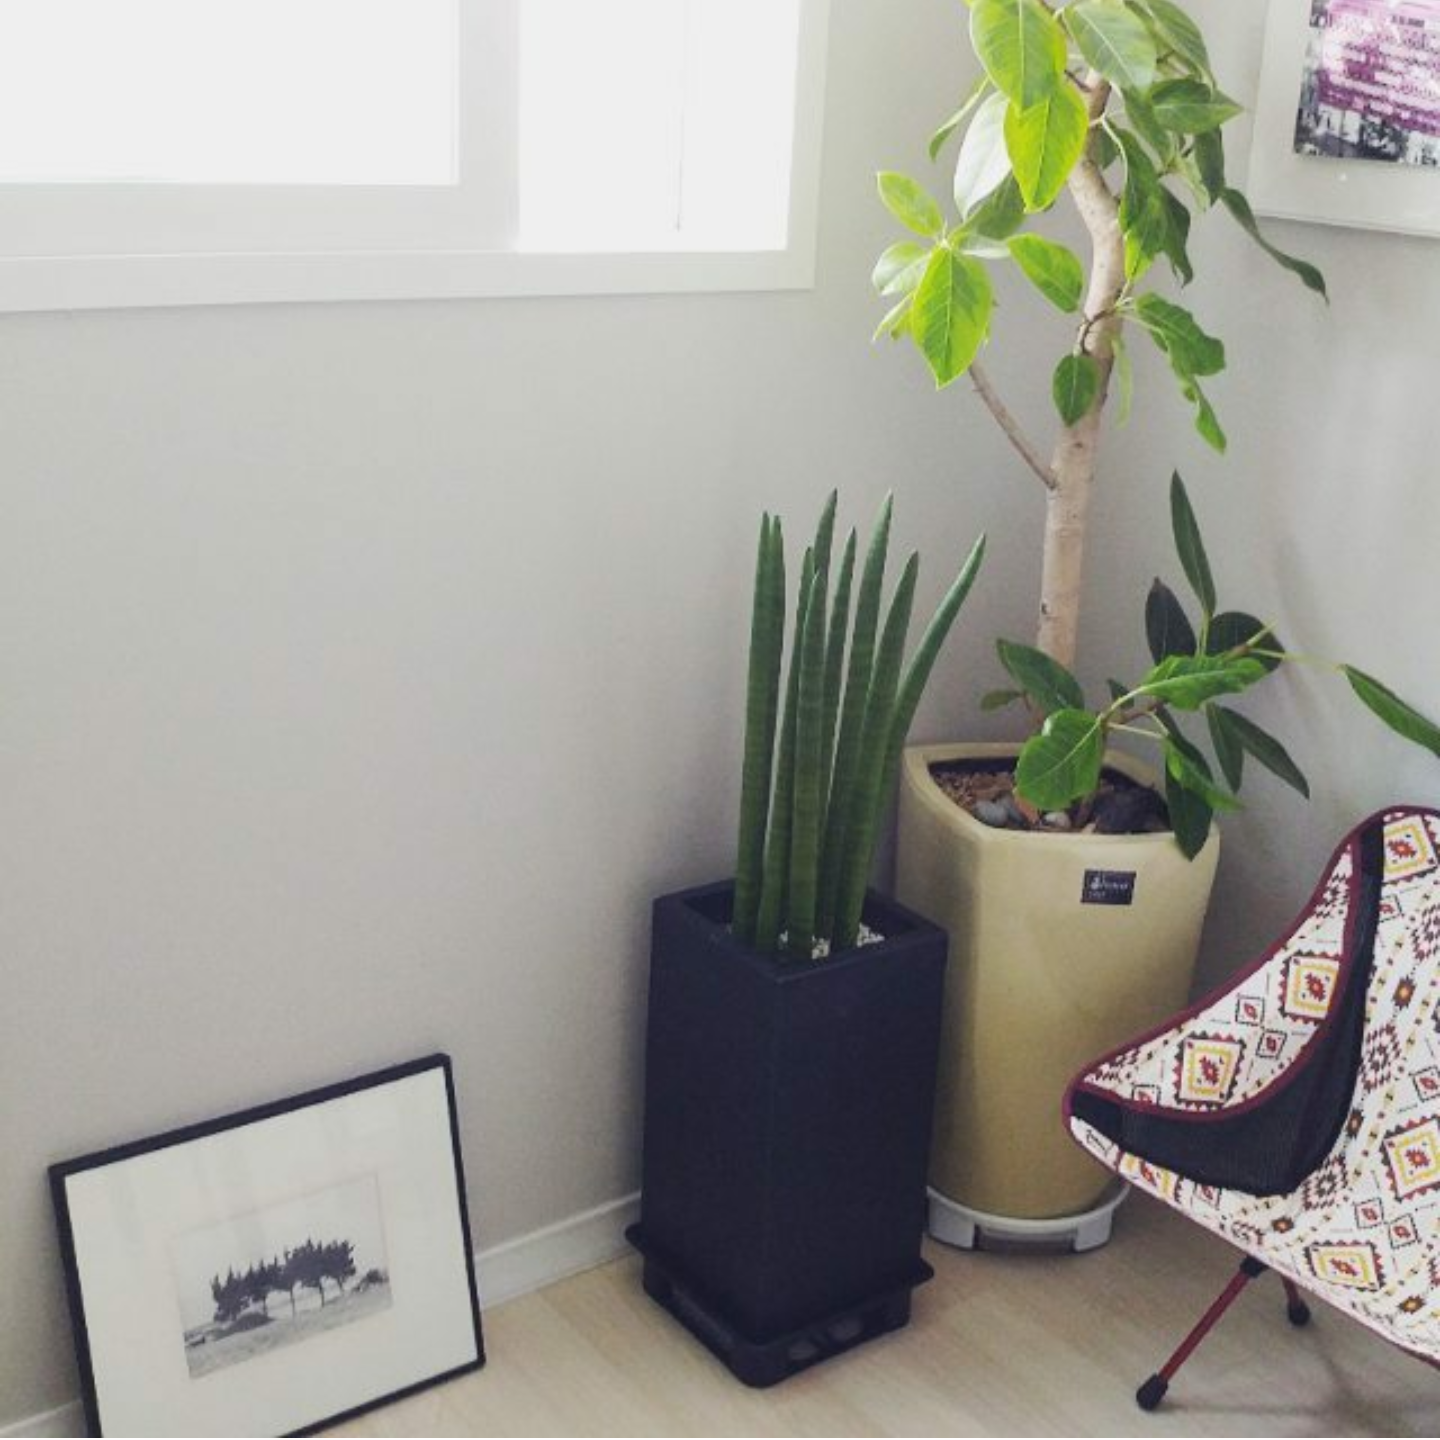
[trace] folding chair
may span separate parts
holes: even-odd
[[[1096,1062],[1073,1081],[1065,1098],[1066,1118],[1077,1141],[1119,1175],[1237,1246],[1245,1255],[1238,1273],[1167,1362],[1138,1389],[1137,1402],[1148,1411],[1160,1404],[1175,1374],[1251,1278],[1273,1269],[1286,1286],[1289,1319],[1300,1326],[1310,1318],[1301,1290],[1311,1292],[1431,1364],[1440,1363],[1440,811],[1407,807],[1382,812],[1354,829],[1333,855],[1321,883],[1285,938],[1239,977],[1162,1027]]]

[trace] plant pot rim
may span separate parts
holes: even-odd
[[[734,938],[727,921],[708,912],[734,892],[735,880],[730,878],[658,896],[654,906],[675,906],[684,911],[691,923],[708,931],[713,945],[734,961],[746,964],[782,984],[800,983],[874,962],[888,963],[905,954],[925,949],[937,935],[944,942],[945,931],[888,895],[867,887],[864,914],[868,923],[878,919],[881,940],[836,952],[822,959],[810,961],[762,952]],[[894,928],[887,930],[881,928],[888,922]]]
[[[1103,846],[1117,850],[1152,850],[1162,846],[1178,846],[1173,830],[1133,834],[1061,833],[1004,829],[988,826],[946,796],[929,772],[932,764],[959,759],[1015,759],[1022,748],[1019,742],[969,742],[959,741],[907,747],[903,753],[902,772],[917,798],[949,828],[990,845],[1015,847],[1040,845],[1060,851]],[[1159,779],[1152,769],[1126,752],[1108,748],[1104,755],[1104,765],[1153,790],[1159,790]],[[1205,848],[1219,841],[1219,829],[1212,819]]]

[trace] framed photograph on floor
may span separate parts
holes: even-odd
[[[302,1435],[484,1364],[484,1352],[449,1058],[437,1055],[327,1088],[53,1166],[50,1171],[90,1433],[98,1435]]]
[[[1247,192],[1256,211],[1286,218],[1440,236],[1440,0],[1270,0]]]

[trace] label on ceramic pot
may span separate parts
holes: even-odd
[[[1089,869],[1085,872],[1081,897],[1081,904],[1128,906],[1133,904],[1136,876],[1136,872]]]

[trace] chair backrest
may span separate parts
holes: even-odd
[[[1343,841],[1318,891],[1284,940],[1220,994],[1194,1008],[1166,1031],[1096,1065],[1071,1094],[1072,1112],[1128,1152],[1207,1185],[1264,1196],[1291,1192],[1333,1157],[1341,1166],[1367,1093],[1378,1083],[1391,1083],[1397,1063],[1429,1055],[1429,1045],[1411,1044],[1391,1055],[1395,1029],[1380,1018],[1425,986],[1440,986],[1440,814],[1409,808],[1373,816]],[[1139,1069],[1174,1077],[1155,1103],[1138,1102],[1106,1084],[1106,1077]],[[1187,1076],[1197,1057],[1231,1065],[1232,1089],[1207,1097],[1202,1083]],[[1435,1074],[1435,1100],[1440,1104],[1440,1076]],[[1267,1046],[1275,1057],[1268,1067],[1263,1059]]]
[[[1391,1214],[1422,1204],[1440,1219],[1440,812],[1416,808],[1386,812],[1384,819],[1384,876],[1358,1072],[1341,1140],[1306,1182],[1317,1202],[1344,1171],[1353,1181],[1357,1159],[1379,1168],[1377,1187],[1387,1193]]]

